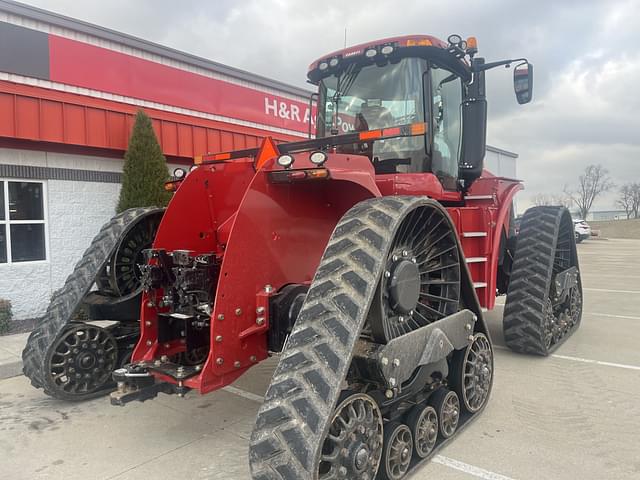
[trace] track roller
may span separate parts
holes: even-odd
[[[439,421],[439,433],[445,439],[453,436],[458,426],[460,415],[460,404],[458,396],[455,392],[443,387],[433,394],[429,401],[435,410]]]
[[[411,430],[414,443],[414,453],[420,458],[426,458],[432,451],[436,443],[439,425],[436,410],[431,406],[416,405],[411,411],[407,419],[407,423]]]
[[[407,472],[411,462],[413,450],[413,438],[410,428],[406,425],[396,422],[388,422],[384,428],[384,444],[380,469],[379,478],[385,480],[400,480]]]

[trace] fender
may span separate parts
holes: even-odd
[[[185,385],[205,393],[229,384],[249,368],[268,356],[267,344],[269,295],[290,283],[310,283],[314,275],[329,238],[339,220],[352,205],[367,198],[381,196],[374,182],[374,170],[366,157],[331,154],[326,164],[330,178],[289,183],[271,183],[269,173],[283,170],[272,158],[255,173],[234,215],[218,227],[216,237],[222,241],[224,252],[211,320],[211,339],[209,356],[200,375],[186,381]],[[319,167],[297,157],[295,169]]]

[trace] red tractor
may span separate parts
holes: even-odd
[[[105,392],[112,369],[117,389],[111,393],[111,402],[120,405],[164,393],[211,392],[231,383],[251,367],[275,353],[281,356],[252,433],[249,458],[254,479],[399,479],[433,454],[485,408],[491,390],[494,370],[492,343],[482,312],[494,307],[496,294],[507,294],[503,328],[507,345],[518,352],[547,355],[578,327],[582,311],[581,283],[571,217],[565,208],[537,207],[525,212],[517,238],[513,231],[512,198],[523,186],[516,180],[494,176],[483,170],[486,130],[485,70],[515,63],[514,86],[520,104],[531,101],[533,66],[525,59],[491,62],[476,57],[476,41],[451,35],[446,43],[429,36],[404,36],[360,45],[329,54],[310,65],[308,79],[319,88],[316,138],[277,145],[267,138],[260,148],[197,157],[191,172],[180,172],[168,186],[176,191],[165,213],[156,209],[124,212],[104,228],[50,306],[44,321],[31,337],[25,351],[25,372],[34,384],[55,397],[75,400]],[[84,309],[91,317],[121,320],[107,328],[78,321],[77,310]],[[141,316],[125,312],[137,306],[142,295]]]

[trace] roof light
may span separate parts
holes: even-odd
[[[467,43],[467,48],[472,49],[477,49],[477,41],[476,37],[475,37],[471,36],[473,37],[468,37],[466,41]]]
[[[370,48],[365,51],[365,55],[367,58],[371,58],[377,55],[377,50],[374,48]]]
[[[309,158],[312,163],[316,165],[322,165],[327,159],[327,154],[321,151],[316,151],[311,153]]]
[[[186,171],[182,168],[175,168],[173,172],[173,176],[178,179],[183,179],[186,175]]]
[[[285,168],[290,168],[294,161],[294,159],[291,155],[285,154],[278,157],[277,162],[279,165]]]
[[[328,64],[326,61],[324,61],[320,63],[318,67],[319,69],[319,70],[323,71],[327,69],[329,65]]]
[[[462,40],[463,39],[459,36],[461,35],[453,34],[448,37],[448,42],[453,45],[458,45]]]
[[[190,172],[191,172],[197,169],[198,167],[197,163],[196,165],[195,163],[192,167],[191,165]]]
[[[383,55],[387,55],[391,54],[394,50],[394,47],[390,45],[386,45],[381,48],[381,52]]]
[[[339,61],[339,60],[336,56],[329,61],[329,66],[332,67],[336,67],[338,65]]]

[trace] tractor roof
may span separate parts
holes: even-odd
[[[323,77],[333,70],[338,69],[346,60],[355,61],[359,58],[363,60],[369,60],[367,51],[377,52],[373,55],[385,54],[385,49],[396,54],[405,49],[411,49],[404,54],[420,56],[430,51],[433,53],[444,54],[449,46],[446,42],[429,35],[405,35],[407,36],[392,37],[368,42],[342,49],[323,56],[310,64],[307,76],[311,82],[316,83]],[[458,60],[459,68],[466,69],[468,63],[463,60]]]

